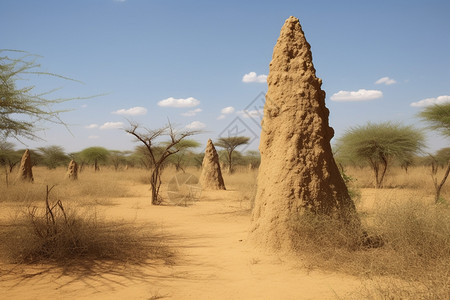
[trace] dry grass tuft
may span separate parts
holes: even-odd
[[[49,222],[44,208],[29,208],[27,214],[14,220],[0,233],[3,242],[0,246],[1,253],[10,263],[19,264],[39,263],[52,264],[64,268],[72,266],[84,266],[95,265],[100,261],[133,264],[145,264],[147,260],[163,260],[167,263],[173,259],[173,252],[163,243],[163,238],[153,226],[137,226],[131,222],[102,220],[95,212],[68,210],[53,210],[54,222]]]
[[[422,267],[434,260],[446,259],[450,259],[450,210],[444,205],[429,205],[416,201],[411,201],[404,203],[392,203],[381,206],[376,214],[374,227],[380,231],[385,238],[387,247],[400,254],[406,259],[415,258],[407,263],[411,266],[417,263],[417,267]]]
[[[25,182],[20,184],[11,184],[7,187],[3,184],[0,183],[1,196],[0,197],[0,202],[25,203],[30,203],[38,199],[45,199],[45,188],[36,188],[36,184]]]
[[[422,295],[426,298],[441,299],[447,299],[450,288],[449,276],[450,264],[450,209],[442,205],[435,206],[425,204],[419,201],[412,201],[405,203],[388,204],[378,208],[368,220],[368,216],[361,216],[369,235],[380,235],[385,243],[382,247],[371,249],[364,247],[361,243],[361,233],[358,228],[343,224],[336,220],[323,216],[306,215],[301,216],[296,224],[297,234],[294,238],[296,242],[296,251],[306,259],[309,268],[319,267],[352,274],[365,278],[378,278],[383,275],[391,278],[392,284],[381,285],[376,289],[371,291],[384,299],[385,293],[395,298],[410,294]],[[398,281],[393,289],[394,280]],[[412,285],[404,282],[415,282]]]
[[[292,238],[295,242],[296,249],[299,253],[305,251],[313,253],[317,251],[317,249],[322,249],[320,252],[320,259],[331,260],[333,256],[337,254],[335,250],[350,251],[362,249],[363,233],[359,226],[345,223],[337,219],[324,215],[319,215],[311,213],[304,213],[292,222],[295,234]]]
[[[145,264],[150,260],[156,260],[171,263],[174,253],[165,243],[165,238],[156,227],[149,224],[137,225],[133,222],[125,221],[107,221],[99,216],[93,203],[84,209],[79,206],[84,203],[76,198],[71,201],[62,201],[58,200],[61,194],[73,192],[72,182],[57,187],[54,192],[47,188],[47,193],[41,185],[37,184],[10,186],[3,193],[8,196],[5,201],[18,201],[12,205],[16,207],[15,217],[0,226],[0,255],[12,264],[50,264],[64,269],[71,268],[85,272],[95,272],[94,267],[102,270],[105,261],[109,267],[118,263],[138,265]],[[74,185],[83,184],[77,181]],[[12,203],[5,203],[7,207]]]

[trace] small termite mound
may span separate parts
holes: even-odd
[[[68,169],[66,173],[66,178],[70,179],[71,180],[77,180],[78,178],[78,164],[73,160],[71,160],[68,166]]]
[[[205,155],[202,164],[202,170],[199,181],[203,189],[208,190],[226,190],[222,175],[221,168],[219,161],[219,157],[215,148],[210,138],[207,143],[207,148],[206,146]]]
[[[33,182],[34,180],[32,169],[32,164],[30,154],[30,150],[26,149],[23,155],[20,163],[19,172],[17,178],[18,180],[26,182]]]

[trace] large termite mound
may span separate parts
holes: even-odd
[[[20,164],[19,171],[17,179],[23,181],[33,182],[34,180],[32,170],[32,164],[30,154],[30,150],[26,149],[22,157]]]
[[[207,148],[206,146],[205,155],[202,164],[202,170],[199,181],[203,189],[218,190],[226,190],[223,179],[220,166],[219,159],[217,152],[210,138],[207,143]]]
[[[316,77],[309,44],[306,40],[298,19],[293,16],[286,20],[274,49],[268,77],[268,90],[266,97],[259,150],[261,154],[261,163],[258,176],[257,191],[252,219],[252,225],[249,239],[259,245],[274,248],[292,248],[292,224],[298,216],[306,211],[346,218],[356,210],[333,157],[330,142],[334,132],[328,123],[329,112],[325,105],[325,93],[321,88],[322,80]]]

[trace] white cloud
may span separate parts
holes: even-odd
[[[436,98],[428,98],[415,102],[411,103],[411,106],[416,107],[422,107],[439,104],[450,103],[450,96],[448,95],[441,95],[443,96],[439,96]]]
[[[250,83],[254,82],[259,83],[266,83],[267,81],[267,75],[261,74],[262,75],[257,75],[256,72],[251,72],[249,73],[244,75],[242,79],[242,82],[246,83]]]
[[[86,104],[81,105],[82,108],[87,108],[89,106]]]
[[[119,129],[123,128],[124,125],[123,122],[107,122],[100,126],[101,131],[102,130],[115,129]]]
[[[388,77],[383,77],[379,79],[374,83],[376,84],[380,84],[391,85],[396,83],[396,80],[393,79]]]
[[[202,109],[198,108],[196,109],[187,111],[187,112],[181,114],[182,116],[186,116],[189,117],[194,116],[198,113],[202,111]]]
[[[240,115],[244,118],[253,118],[262,117],[263,115],[263,109],[259,109],[261,110],[247,110],[239,111],[236,113]]]
[[[165,107],[174,107],[178,108],[193,107],[200,105],[200,101],[192,97],[191,97],[184,99],[182,98],[178,99],[171,97],[167,98],[158,102],[158,106]]]
[[[221,110],[221,113],[224,114],[230,114],[234,112],[235,110],[235,108],[231,106],[227,107],[226,107]]]
[[[143,107],[131,107],[133,108],[126,109],[122,109],[112,112],[113,114],[124,115],[144,115],[147,113],[147,109]]]
[[[100,137],[96,135],[90,135],[89,137],[88,135],[88,139],[97,139]]]
[[[222,114],[223,115],[218,116],[217,119],[217,120],[221,120],[226,118],[226,116]]]
[[[341,102],[350,101],[366,101],[381,98],[383,95],[382,91],[376,90],[370,90],[360,89],[357,91],[340,91],[337,93],[333,94],[330,98],[331,100],[336,101],[343,101]]]
[[[205,124],[199,121],[194,121],[184,127],[188,128],[186,129],[196,130],[205,128],[206,126]]]
[[[100,126],[97,124],[91,124],[86,126],[85,127],[85,128],[90,129],[98,128]]]

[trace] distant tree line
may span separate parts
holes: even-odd
[[[113,169],[117,171],[126,168],[136,168],[151,169],[154,167],[150,158],[144,147],[140,145],[131,150],[119,151],[121,150],[111,150],[101,147],[90,147],[78,152],[66,153],[63,147],[55,145],[30,149],[31,160],[34,166],[43,166],[49,169],[54,169],[58,167],[66,167],[72,159],[76,161],[82,170],[86,167],[91,167],[97,171],[104,167]],[[163,164],[163,168],[170,166],[174,167],[177,171],[184,172],[186,168],[193,167],[200,168],[202,164],[204,153],[195,151],[200,145],[196,140],[186,140],[180,147],[180,151],[172,156]],[[12,172],[14,167],[18,166],[25,149],[16,149],[15,145],[9,142],[0,142],[0,165],[6,167],[8,172]],[[247,168],[258,168],[260,161],[259,151],[250,150],[242,153],[234,149],[233,154],[233,167],[241,166]],[[228,166],[228,154],[226,150],[219,150],[219,155],[221,163],[225,166]],[[156,153],[163,151],[161,146],[154,147]]]

